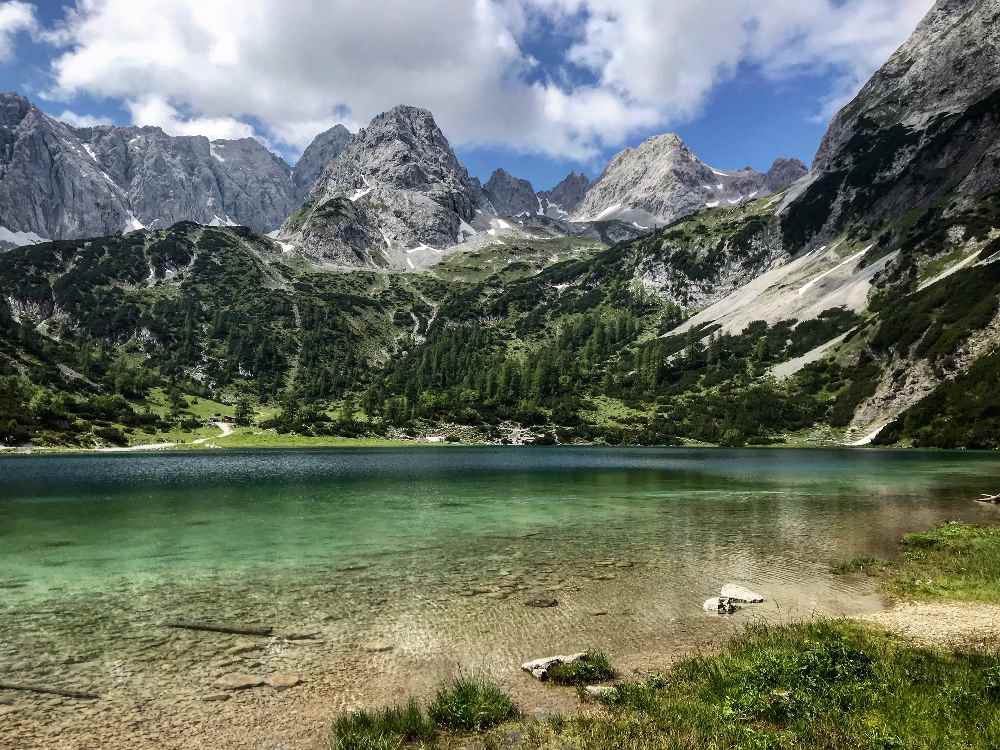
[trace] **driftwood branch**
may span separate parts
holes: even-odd
[[[255,627],[233,626],[219,624],[195,622],[169,622],[164,625],[169,628],[223,633],[230,634],[256,636],[270,636],[274,629],[270,627]]]
[[[0,690],[8,690],[53,695],[70,698],[86,700],[95,700],[99,698],[99,695],[85,692],[66,690],[42,686],[8,683],[0,683]]]
[[[1000,494],[989,496],[991,495],[982,494],[979,502],[996,504],[1000,504]]]

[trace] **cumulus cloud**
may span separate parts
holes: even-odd
[[[158,126],[171,135],[183,136],[202,135],[212,140],[219,139],[238,139],[258,136],[252,126],[233,117],[224,116],[214,117],[184,117],[164,97],[156,95],[147,95],[134,100],[127,100],[126,105],[131,115],[133,124],[140,126]]]
[[[300,149],[317,133],[339,121],[354,129],[396,103],[414,104],[431,109],[453,143],[490,144],[584,160],[638,132],[669,126],[696,116],[714,87],[744,64],[757,65],[774,77],[812,70],[835,73],[834,89],[818,93],[817,106],[828,110],[853,92],[911,31],[933,0],[731,0],[710,7],[702,0],[388,0],[363,3],[356,0],[243,0],[236,9],[229,0],[77,0],[77,5],[47,37],[61,48],[53,62],[54,94],[67,99],[81,93],[123,101],[138,124],[157,124],[174,133],[200,132],[211,137],[261,136]],[[530,48],[540,23],[559,29],[572,43],[540,63]]]
[[[4,62],[10,59],[13,54],[15,34],[26,31],[33,32],[37,27],[33,6],[19,0],[12,0],[8,2],[0,2],[0,62]]]
[[[54,116],[59,120],[72,126],[80,128],[93,127],[101,125],[112,125],[111,118],[94,116],[85,114],[80,114],[70,110],[64,110],[61,114]]]

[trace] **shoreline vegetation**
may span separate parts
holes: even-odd
[[[944,636],[932,645],[924,639],[908,637],[884,621],[819,620],[778,626],[755,622],[715,653],[690,655],[664,672],[623,677],[612,683],[613,667],[605,658],[592,686],[572,680],[550,682],[549,690],[579,690],[582,708],[571,716],[524,717],[498,686],[483,677],[465,676],[442,688],[426,710],[416,701],[377,710],[361,710],[335,717],[330,730],[329,750],[385,750],[408,747],[531,750],[627,748],[631,750],[725,748],[737,750],[789,750],[810,748],[870,750],[958,748],[984,750],[1000,746],[1000,648],[983,633],[956,642]],[[869,559],[850,561],[834,566],[835,574],[876,576],[898,606],[921,602],[988,607],[1000,606],[1000,528],[954,523],[903,538],[901,558],[894,562]],[[441,703],[449,705],[449,714],[442,720]],[[475,717],[461,723],[450,716]]]
[[[543,447],[670,448],[827,449],[937,451],[992,453],[990,449],[904,447],[897,445],[860,444],[843,440],[843,433],[818,430],[794,434],[766,443],[735,446],[687,439],[658,443],[612,443],[580,440],[564,441],[549,433],[535,433],[517,428],[500,437],[447,425],[417,433],[392,432],[384,436],[362,434],[354,436],[297,434],[236,424],[226,417],[194,430],[137,437],[132,441],[114,445],[77,446],[56,443],[50,444],[0,445],[0,456],[31,454],[97,454],[144,453],[238,449],[354,448],[463,447]]]

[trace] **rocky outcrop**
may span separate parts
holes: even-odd
[[[278,228],[296,207],[329,160],[337,156],[351,136],[341,125],[319,135],[294,170],[255,139],[211,140],[201,136],[170,136],[158,127],[72,127],[47,115],[22,96],[0,93],[0,248],[50,239],[72,239],[101,236],[147,227],[166,228],[181,220],[217,225],[238,224],[262,233]]]
[[[524,214],[536,214],[540,212],[541,206],[538,197],[529,181],[514,177],[502,169],[498,169],[491,176],[484,189],[493,207],[498,214],[509,216],[516,216]]]
[[[793,160],[779,160],[766,175],[747,167],[737,171],[723,171],[710,167],[701,161],[675,133],[652,137],[634,149],[626,149],[614,157],[599,179],[588,189],[574,216],[576,220],[598,220],[619,219],[645,226],[663,225],[706,208],[736,205],[783,189],[807,173],[805,166]]]
[[[269,231],[280,225],[294,205],[288,165],[254,139],[210,141],[202,136],[170,136],[158,127],[102,127],[74,130],[92,164],[88,165],[110,185],[118,187],[125,198],[128,212],[134,219],[129,226],[117,228],[166,227],[185,220],[210,225],[243,225],[260,232]],[[74,148],[71,141],[65,147]]]
[[[342,153],[347,146],[352,136],[347,128],[339,124],[317,136],[306,149],[292,170],[292,181],[294,185],[296,201],[298,205],[305,201],[310,192],[328,164]]]
[[[104,175],[73,128],[47,116],[20,95],[0,94],[0,230],[22,239],[27,235],[48,239],[103,235],[121,231],[129,226],[132,216],[125,191]]]
[[[543,211],[550,217],[560,219],[567,219],[575,212],[582,202],[591,183],[588,177],[581,173],[572,172],[551,190],[538,193],[538,197]]]
[[[406,268],[407,252],[425,246],[438,249],[458,243],[477,232],[470,225],[478,208],[488,203],[480,186],[461,165],[429,111],[402,105],[378,116],[352,139],[345,150],[329,164],[315,185],[307,203],[286,222],[280,235],[314,260],[339,264]]]
[[[809,180],[792,192],[783,207],[786,243],[794,250],[810,244],[820,244],[849,226],[860,224],[873,228],[909,212],[927,208],[948,199],[959,212],[978,197],[1000,188],[1000,4],[992,0],[939,0],[911,37],[833,120],[819,148]]]

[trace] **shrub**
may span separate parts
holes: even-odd
[[[588,685],[612,679],[616,675],[607,656],[603,651],[587,651],[584,657],[574,662],[558,664],[548,670],[549,678],[555,683],[565,685]]]

